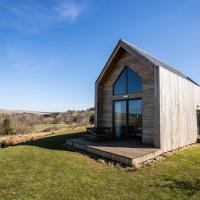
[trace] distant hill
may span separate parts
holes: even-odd
[[[46,115],[58,115],[63,113],[76,112],[74,113],[79,112],[81,112],[82,111],[71,110],[70,110],[63,112],[44,112],[36,111],[20,110],[14,110],[4,109],[0,109],[0,114],[31,114]],[[82,112],[83,112],[87,111],[90,112],[94,112],[95,109],[93,107],[86,110],[83,110]]]
[[[91,109],[78,111],[74,110],[69,110],[65,112],[42,112],[23,110],[14,110],[0,109],[0,135],[3,133],[4,129],[3,125],[6,118],[9,119],[12,129],[13,133],[16,134],[20,134],[31,133],[31,131],[34,131],[34,127],[37,125],[56,125],[66,125],[76,127],[90,126],[94,124],[94,113],[93,109],[89,108]]]
[[[43,112],[35,111],[21,110],[12,110],[4,109],[0,109],[0,114],[4,114],[2,113],[7,114],[39,114],[37,115],[51,114],[51,112]]]

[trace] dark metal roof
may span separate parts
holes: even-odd
[[[143,56],[150,62],[154,65],[163,67],[163,68],[167,69],[167,70],[172,72],[181,77],[186,79],[199,86],[199,84],[198,84],[194,81],[188,77],[186,76],[182,73],[177,70],[166,64],[154,57],[138,48],[127,42],[123,40],[120,40],[120,42],[125,43],[127,45],[133,50],[137,52],[141,55]]]

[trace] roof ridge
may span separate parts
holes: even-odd
[[[127,45],[131,48],[136,51],[143,56],[149,61],[155,65],[160,66],[180,76],[186,79],[199,86],[200,86],[200,85],[190,78],[181,72],[167,64],[162,61],[154,56],[153,56],[149,53],[128,42],[126,40],[120,39],[120,43],[121,42]]]

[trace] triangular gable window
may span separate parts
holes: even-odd
[[[142,82],[141,78],[130,69],[131,68],[126,67],[125,68],[119,76],[117,80],[114,85],[113,91],[114,95],[121,95],[125,94],[138,93],[142,92]]]

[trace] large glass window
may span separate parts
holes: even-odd
[[[115,136],[118,138],[124,136],[126,134],[127,118],[127,113],[126,115],[127,109],[127,105],[125,100],[121,100],[123,101],[115,101],[114,104],[114,124]]]
[[[141,78],[134,73],[131,69],[127,68],[127,80],[128,78],[127,85],[127,92],[128,94],[133,93],[138,93],[142,91],[142,83]]]
[[[142,92],[142,81],[140,77],[133,72],[130,68],[126,67],[125,68],[120,75],[114,85],[114,87],[113,91],[114,95],[118,95],[134,93],[138,93]]]
[[[140,138],[142,135],[142,100],[140,99],[136,99],[138,100],[129,100],[128,103],[128,121],[129,137],[133,137]]]
[[[126,70],[122,70],[124,71],[122,72],[117,80],[114,85],[114,95],[116,95],[125,94],[126,92],[126,75],[127,77],[126,73]]]

